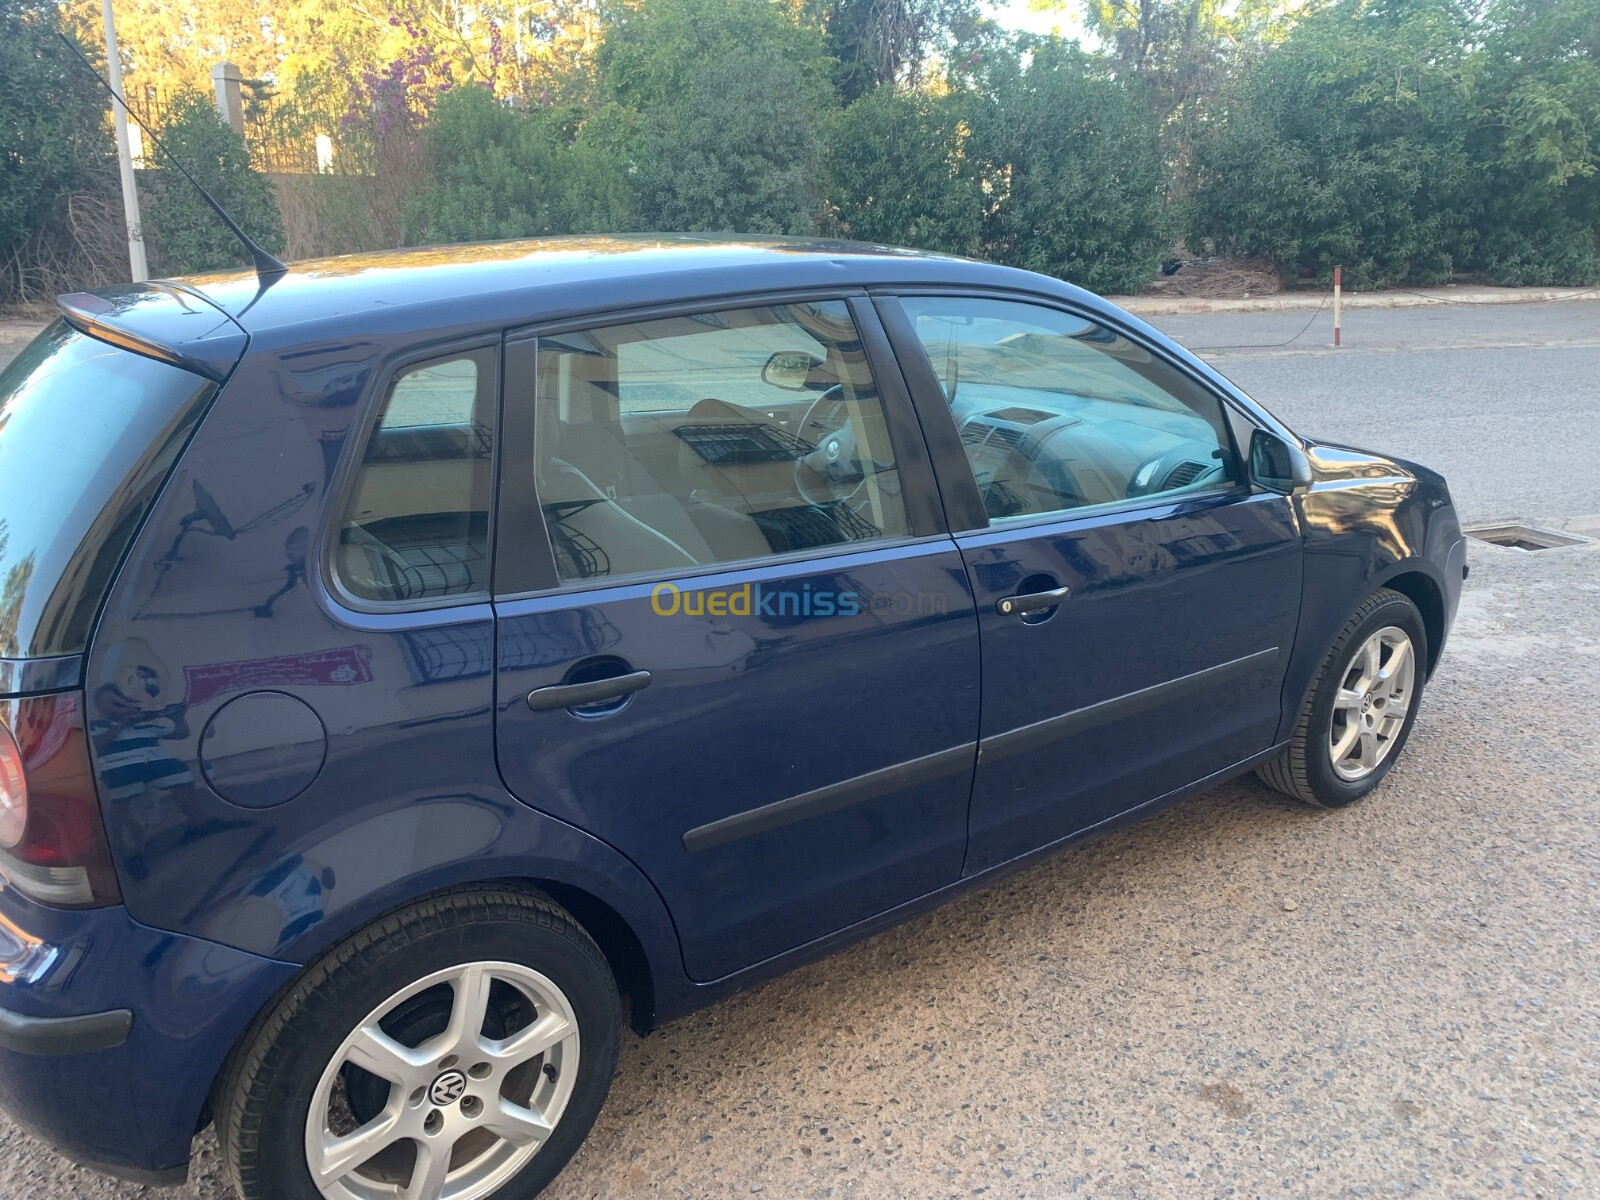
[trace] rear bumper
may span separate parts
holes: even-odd
[[[204,941],[162,932],[137,923],[120,907],[65,912],[33,904],[0,887],[0,1109],[77,1163],[142,1183],[179,1183],[186,1177],[190,1143],[204,1115],[212,1083],[239,1035],[296,967]]]
[[[126,1009],[65,1017],[32,1017],[0,1008],[0,1049],[20,1054],[51,1056],[92,1053],[121,1045],[127,1040],[132,1024],[132,1012]]]

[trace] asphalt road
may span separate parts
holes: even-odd
[[[1439,306],[1428,308],[1350,310],[1344,314],[1342,349],[1331,348],[1331,312],[1160,316],[1151,322],[1212,360],[1215,365],[1299,432],[1411,456],[1444,472],[1466,520],[1561,519],[1600,513],[1600,301],[1555,304]]]
[[[1320,814],[1244,780],[1028,871],[624,1047],[613,1094],[590,1140],[548,1197],[913,1197],[1600,1196],[1600,701],[1600,544],[1538,553],[1477,546],[1461,615],[1404,757],[1381,790],[1352,810]],[[1514,518],[1600,535],[1600,303],[1353,312],[1341,351],[1328,350],[1327,316],[1290,347],[1215,350],[1218,366],[1303,432],[1408,454],[1446,470],[1468,523]],[[0,1197],[113,1200],[143,1193],[66,1166],[36,1141],[0,1122]],[[1157,322],[1196,347],[1240,347],[1290,338],[1307,314],[1163,317]],[[226,1198],[209,1133],[200,1139],[192,1182],[172,1200]]]

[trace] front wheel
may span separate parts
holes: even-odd
[[[217,1123],[224,1156],[238,1192],[248,1200],[530,1200],[551,1181],[587,1134],[609,1089],[620,1033],[620,1004],[603,954],[568,914],[543,897],[511,891],[467,891],[442,894],[386,918],[323,957],[257,1027],[233,1070]]]
[[[1381,588],[1359,606],[1334,643],[1304,703],[1289,746],[1282,757],[1257,769],[1258,776],[1273,788],[1319,807],[1338,807],[1352,803],[1372,790],[1392,767],[1407,740],[1419,706],[1428,652],[1425,626],[1414,602],[1397,592]]]

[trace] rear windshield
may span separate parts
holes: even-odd
[[[86,648],[90,627],[115,570],[215,385],[189,372],[91,339],[58,319],[0,373],[0,658],[31,658],[80,653]]]

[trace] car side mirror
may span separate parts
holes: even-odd
[[[1309,458],[1302,449],[1276,434],[1264,429],[1256,429],[1251,437],[1249,459],[1249,475],[1252,483],[1266,490],[1285,495],[1295,495],[1308,491],[1312,483],[1312,471]]]
[[[772,354],[762,368],[761,378],[764,383],[784,390],[803,391],[808,389],[813,373],[824,365],[821,359],[802,351],[779,351]]]

